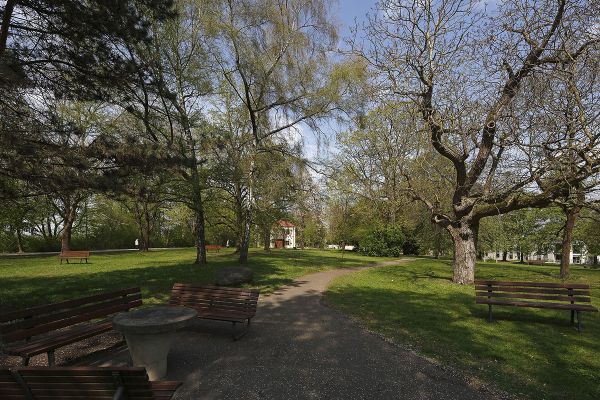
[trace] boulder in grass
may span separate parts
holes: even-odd
[[[247,267],[237,266],[230,267],[224,267],[216,271],[216,284],[220,286],[236,286],[245,283],[250,283],[253,279],[253,270]]]

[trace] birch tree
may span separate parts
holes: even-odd
[[[284,2],[273,0],[229,0],[218,2],[218,9],[214,11],[214,22],[212,26],[212,57],[223,79],[244,111],[244,122],[251,134],[251,139],[246,145],[250,154],[246,193],[244,200],[245,219],[239,259],[241,264],[248,261],[248,250],[256,203],[256,157],[260,152],[267,151],[267,139],[302,123],[309,123],[331,111],[338,88],[330,77],[328,54],[332,49],[336,39],[336,31],[329,18],[328,2],[321,0],[293,0]]]

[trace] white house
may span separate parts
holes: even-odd
[[[294,224],[288,221],[282,220],[278,220],[274,226],[271,232],[271,240],[270,247],[279,248],[285,248],[292,249],[296,247],[296,228]]]
[[[572,245],[569,254],[570,264],[580,264],[593,263],[594,259],[593,256],[589,256],[586,246],[583,243]],[[524,260],[542,261],[546,263],[560,263],[561,257],[562,256],[559,246],[555,250],[544,253],[532,252],[528,254],[524,254]],[[495,252],[486,252],[484,255],[484,260],[490,260],[503,261],[503,249]],[[508,250],[506,253],[506,261],[519,261],[521,254],[518,250]]]

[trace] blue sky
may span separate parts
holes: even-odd
[[[354,26],[356,20],[359,24],[366,19],[366,14],[374,7],[376,0],[339,0],[331,6],[332,14],[340,25],[339,29],[340,43],[341,48],[344,44],[343,41],[350,33],[350,27]],[[304,144],[304,152],[306,157],[311,160],[315,161],[319,158],[325,156],[328,150],[335,149],[335,132],[340,128],[332,118],[329,122],[323,121],[321,128],[325,133],[329,140],[321,140],[321,146],[319,152],[318,139],[313,131],[305,124],[301,124],[297,127],[296,134],[302,137]],[[330,143],[323,143],[328,141]]]
[[[374,6],[376,2],[375,0],[338,0],[338,4],[333,6],[334,13],[342,25],[340,31],[340,36],[343,36],[349,33],[349,27],[354,24],[355,17],[359,22],[364,20],[366,15]]]

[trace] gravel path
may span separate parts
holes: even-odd
[[[168,361],[169,372],[166,379],[184,381],[173,399],[424,399],[499,399],[496,394],[470,383],[468,379],[398,346],[391,344],[368,332],[346,317],[322,304],[322,295],[328,284],[334,278],[355,271],[359,268],[345,268],[307,275],[269,296],[262,296],[249,333],[237,343],[230,339],[230,324],[207,321],[199,321],[177,334]],[[104,357],[80,360],[79,365],[126,365],[127,351],[122,347],[105,352]],[[400,262],[386,262],[376,266],[395,264]]]
[[[181,399],[488,399],[497,398],[490,391],[469,384],[468,380],[409,351],[389,343],[366,331],[346,317],[322,304],[322,295],[330,281],[334,278],[358,270],[345,268],[307,275],[269,296],[261,297],[257,313],[249,333],[239,341],[233,342],[229,336],[229,324],[201,321],[179,333],[169,357],[169,379],[185,381],[173,398]],[[399,262],[386,262],[377,266],[395,264]],[[126,357],[121,355],[121,363]]]

